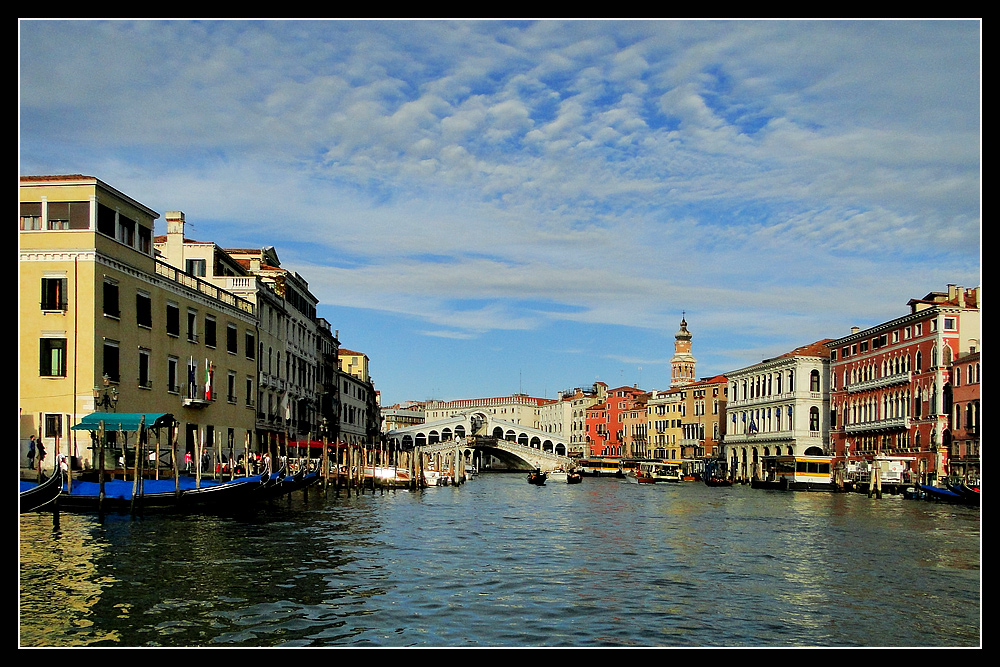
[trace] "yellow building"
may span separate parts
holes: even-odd
[[[207,451],[209,460],[244,453],[254,428],[256,320],[253,304],[157,259],[153,243],[156,212],[92,176],[26,176],[20,179],[19,274],[19,405],[22,464],[30,435],[40,438],[48,451],[70,455],[81,468],[95,465],[88,433],[69,429],[91,412],[171,413],[178,422],[178,443],[181,451]],[[45,464],[51,465],[55,456],[47,456]]]

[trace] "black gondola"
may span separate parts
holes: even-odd
[[[133,498],[134,481],[114,480],[104,482],[104,494],[101,498],[100,483],[75,481],[71,492],[63,490],[59,502],[60,509],[72,511],[98,511],[119,512],[135,510],[150,510],[180,508],[215,508],[239,506],[256,497],[263,484],[262,476],[254,476],[226,482],[203,481],[201,487],[193,488],[191,478],[185,478],[183,489],[174,490],[174,480],[143,480],[143,490]]]
[[[544,485],[546,480],[546,473],[542,472],[540,469],[536,469],[528,475],[528,482],[535,485]]]
[[[63,483],[63,476],[61,468],[57,466],[53,474],[41,483],[22,481],[19,496],[20,513],[31,512],[45,508],[59,497]]]

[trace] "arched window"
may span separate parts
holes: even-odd
[[[820,431],[820,418],[819,409],[814,406],[810,408],[810,431]]]
[[[820,392],[820,374],[818,370],[815,369],[810,372],[810,392]]]

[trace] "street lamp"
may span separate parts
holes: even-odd
[[[110,377],[106,374],[103,375],[103,386],[95,386],[93,390],[95,402],[95,410],[99,407],[108,409],[108,411],[114,411],[119,398],[117,386],[111,384]]]

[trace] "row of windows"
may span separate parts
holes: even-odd
[[[770,396],[777,396],[794,391],[794,382],[795,378],[793,369],[786,372],[777,372],[758,375],[748,379],[732,381],[733,400],[745,400]],[[809,392],[817,393],[821,391],[821,375],[818,369],[813,369],[809,375]]]
[[[207,376],[203,365],[199,371],[197,363],[189,362],[185,376],[180,375],[180,359],[170,355],[167,360],[166,390],[171,393],[184,393],[189,398],[214,398],[216,378],[214,368],[210,366]],[[43,377],[67,377],[67,338],[45,337],[40,339],[39,349],[40,357],[39,374]],[[103,343],[102,373],[112,382],[121,383],[119,342],[107,340]],[[138,352],[136,384],[139,388],[152,389],[154,384],[151,374],[151,349],[140,348]],[[237,399],[237,372],[228,370],[225,377],[226,399],[233,404]],[[247,406],[253,404],[254,391],[253,378],[248,376],[245,380],[245,397]],[[186,387],[179,384],[186,379]]]
[[[45,311],[64,311],[68,310],[67,285],[67,277],[43,277],[41,283],[41,309]],[[106,278],[102,286],[103,314],[108,318],[120,320],[122,316],[118,282]],[[152,299],[149,293],[137,290],[135,301],[136,325],[151,329],[153,325]],[[166,331],[170,336],[180,337],[180,307],[176,304],[168,303],[166,307]],[[205,347],[217,348],[219,344],[217,322],[214,316],[206,315],[203,321]],[[195,343],[199,342],[198,313],[193,309],[187,309],[187,339]],[[238,354],[238,327],[233,324],[227,324],[225,335],[225,349],[232,354]],[[247,330],[244,335],[244,347],[247,359],[254,359],[256,351],[255,333]]]
[[[21,231],[62,230],[87,230],[91,228],[91,203],[86,201],[77,202],[48,202],[44,208],[41,202],[21,202],[20,207],[20,227]],[[144,226],[120,212],[102,203],[97,203],[96,231],[148,255],[152,255],[152,229]]]

